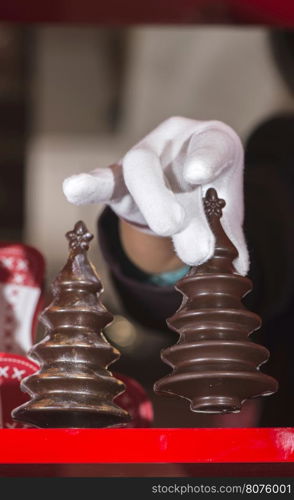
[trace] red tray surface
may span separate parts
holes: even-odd
[[[0,429],[0,463],[17,463],[21,464],[30,463],[255,463],[294,462],[294,428],[266,428],[212,429],[159,429],[31,429]]]

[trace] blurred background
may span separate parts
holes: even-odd
[[[0,30],[0,235],[2,241],[22,241],[37,248],[47,260],[46,290],[66,259],[68,246],[63,235],[81,218],[96,236],[96,223],[103,206],[76,207],[67,203],[62,192],[62,181],[67,176],[111,164],[119,159],[135,143],[162,121],[170,116],[179,115],[202,120],[215,119],[224,121],[236,130],[245,145],[249,144],[247,163],[264,162],[268,151],[275,172],[292,162],[293,142],[293,32],[259,27],[217,26],[155,26],[111,27],[31,25],[26,26],[2,24]],[[282,317],[283,323],[274,323],[258,338],[272,350],[271,361],[266,369],[281,382],[279,395],[271,397],[269,403],[256,405],[251,418],[250,408],[243,411],[244,421],[233,415],[226,420],[192,414],[185,402],[153,396],[152,384],[168,370],[159,359],[160,351],[170,340],[161,332],[147,330],[125,316],[120,300],[113,287],[96,238],[91,248],[90,256],[100,275],[105,289],[103,302],[117,317],[106,333],[122,353],[122,359],[112,368],[135,377],[147,390],[154,403],[156,426],[171,427],[222,425],[238,426],[256,424],[256,415],[260,415],[259,425],[294,425],[292,405],[293,376],[290,359],[290,303],[293,296],[285,254],[277,248],[276,253],[266,245],[264,258],[270,273],[274,263],[273,279],[266,290],[272,289],[272,303],[287,290]],[[291,235],[287,228],[291,220],[288,204],[281,216],[283,245],[289,249]],[[286,199],[281,189],[275,203]],[[266,321],[270,319],[270,300],[265,313]],[[258,197],[263,195],[263,186],[257,183]],[[263,203],[273,204],[270,193]],[[274,176],[271,189],[276,193],[277,189]],[[268,132],[267,124],[274,124]],[[265,238],[270,242],[269,232]]]

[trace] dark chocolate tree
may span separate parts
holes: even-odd
[[[123,424],[129,420],[128,414],[114,403],[113,399],[124,390],[124,385],[107,370],[108,366],[119,357],[118,351],[109,344],[103,335],[102,329],[112,321],[112,316],[102,304],[99,298],[102,291],[102,286],[94,268],[87,258],[88,242],[94,237],[88,231],[84,223],[80,221],[75,225],[74,230],[66,234],[69,241],[70,251],[67,262],[55,280],[52,286],[53,301],[43,312],[41,319],[46,328],[46,337],[33,347],[29,355],[40,363],[40,371],[22,381],[21,388],[31,396],[31,400],[13,411],[12,415],[14,419],[39,427],[89,427],[93,428],[118,426]]]
[[[192,411],[208,413],[223,413],[240,411],[243,402],[249,398],[273,394],[277,389],[277,382],[271,377],[261,372],[259,368],[270,356],[266,348],[251,341],[247,336],[259,328],[261,324],[259,316],[247,310],[240,300],[253,288],[249,279],[238,274],[233,265],[233,260],[238,256],[238,252],[223,230],[220,220],[225,201],[218,198],[215,189],[211,188],[207,192],[204,201],[205,212],[216,239],[214,255],[209,261],[197,267],[192,267],[189,273],[177,283],[176,287],[184,297],[180,307],[173,317],[168,320],[168,325],[180,335],[178,343],[162,351],[162,359],[173,368],[173,372],[157,382],[154,387],[156,392],[183,397],[190,401]]]

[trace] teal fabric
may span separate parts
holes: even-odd
[[[190,268],[186,265],[181,268],[173,271],[166,272],[155,274],[150,274],[147,279],[148,282],[158,286],[170,286],[175,285],[175,283],[186,275]]]

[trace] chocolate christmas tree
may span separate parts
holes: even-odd
[[[187,275],[177,283],[176,287],[184,296],[182,304],[174,316],[168,320],[168,325],[180,335],[178,343],[162,351],[162,359],[173,368],[173,372],[156,383],[154,387],[156,392],[183,397],[190,401],[192,411],[208,413],[223,413],[240,411],[243,402],[249,398],[273,394],[277,389],[277,382],[271,377],[261,372],[259,368],[270,356],[266,348],[251,341],[247,336],[259,328],[261,324],[259,316],[247,310],[240,300],[253,288],[250,279],[237,274],[232,261],[238,256],[238,252],[223,230],[220,220],[225,201],[218,198],[215,190],[211,187],[207,192],[204,201],[205,212],[216,239],[215,251],[212,259],[197,267],[193,267]]]
[[[99,297],[102,291],[102,285],[93,267],[87,257],[89,242],[93,237],[88,231],[84,223],[80,221],[75,225],[74,230],[66,234],[69,241],[70,253],[66,264],[52,284],[53,301],[43,312],[41,319],[47,330],[45,338],[33,347],[29,356],[40,363],[40,371],[22,381],[21,388],[31,396],[31,400],[13,411],[12,415],[14,419],[40,427],[109,427],[122,425],[129,420],[128,413],[113,403],[113,398],[124,391],[124,384],[113,377],[106,368],[119,357],[118,351],[109,344],[103,335],[102,329],[112,321],[112,316],[100,302]]]

